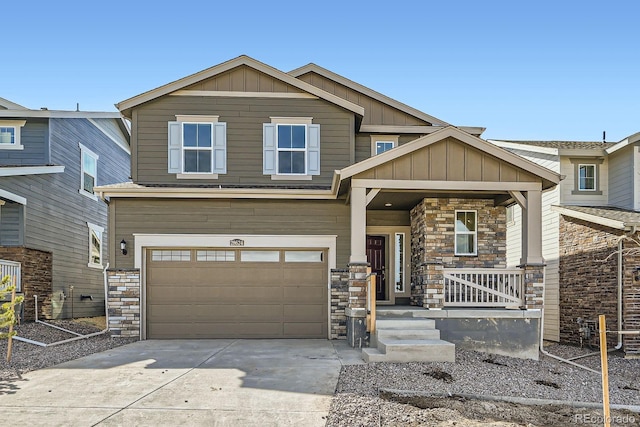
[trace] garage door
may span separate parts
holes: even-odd
[[[147,249],[146,285],[147,317],[147,338],[327,338],[327,264],[325,251],[317,249],[270,249],[172,249]]]

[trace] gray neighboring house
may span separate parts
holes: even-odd
[[[608,330],[640,330],[640,133],[636,133],[618,142],[579,141],[531,141],[495,140],[490,142],[565,176],[559,185],[542,194],[542,249],[546,267],[544,339],[579,344],[585,341],[584,328],[589,328],[591,336],[597,335],[595,330],[599,314],[606,315]],[[520,208],[513,204],[508,210],[507,241],[507,266],[519,264],[521,243],[521,223]],[[639,335],[609,333],[610,346],[622,347],[628,357],[640,356],[640,339]],[[578,318],[586,322],[578,324]]]
[[[43,318],[62,318],[104,315],[104,269],[108,264],[107,203],[94,193],[94,186],[126,181],[130,175],[129,127],[117,112],[54,111],[45,109],[33,110],[0,98],[0,266],[3,274],[13,274],[19,277],[19,291],[25,295],[22,319],[31,320],[35,318],[35,296],[39,297],[38,317]]]

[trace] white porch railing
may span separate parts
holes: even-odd
[[[522,269],[481,269],[472,268],[468,269],[444,269],[444,307],[521,307],[524,303],[524,274]]]
[[[11,276],[13,282],[13,277],[17,278],[16,279],[16,291],[19,292],[21,291],[21,263],[17,262],[5,260],[0,260],[0,280],[7,275]]]

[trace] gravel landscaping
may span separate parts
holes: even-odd
[[[602,402],[601,376],[542,355],[540,361],[524,360],[470,351],[456,350],[456,363],[377,363],[343,366],[327,425],[332,426],[367,426],[371,425],[406,426],[428,425],[439,426],[486,426],[493,425],[516,426],[554,426],[592,424],[603,416],[601,409],[573,407],[565,404],[531,406],[522,403],[530,403],[535,399],[575,402]],[[625,359],[619,354],[611,353],[608,359],[610,404],[640,405],[640,360]],[[612,425],[640,425],[640,413],[617,410],[612,412]],[[587,350],[556,344],[545,347],[551,353],[565,358],[585,354]],[[596,370],[600,369],[599,354],[575,361]],[[485,400],[492,395],[512,397],[515,403]]]
[[[7,340],[0,340],[0,381],[7,381],[18,378],[23,374],[27,372],[48,367],[71,360],[133,342],[138,339],[126,338],[112,338],[107,333],[88,338],[50,347],[43,347],[28,343],[13,340],[13,348],[11,362],[7,363],[6,359],[7,349]],[[33,322],[27,322],[16,327],[19,336],[47,344],[75,337],[75,335]],[[104,318],[100,319],[77,320],[67,320],[49,321],[57,326],[82,334],[90,334],[99,331],[104,328]],[[102,323],[101,327],[97,327],[96,324]]]

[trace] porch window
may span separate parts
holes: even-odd
[[[395,233],[395,269],[394,273],[395,279],[395,291],[401,293],[405,291],[404,277],[405,277],[404,267],[405,259],[404,249],[405,235],[404,233]]]
[[[461,211],[455,210],[455,255],[468,256],[477,254],[477,211]]]

